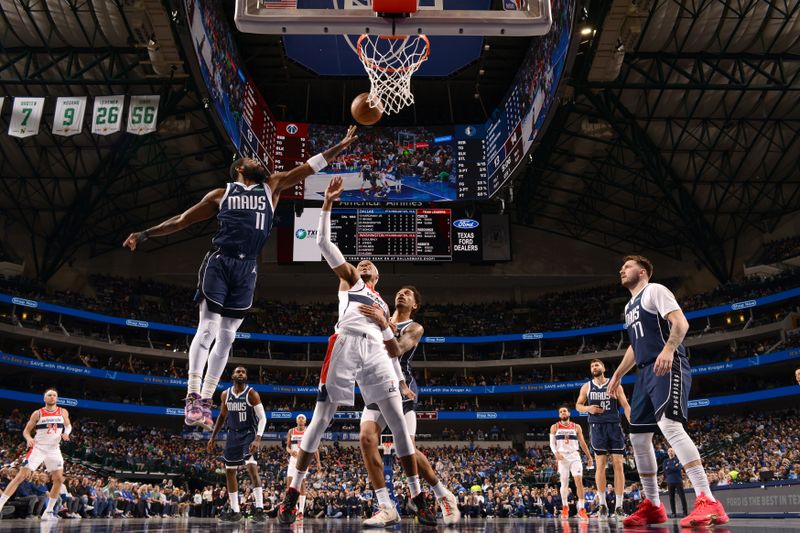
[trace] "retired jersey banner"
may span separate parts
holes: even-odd
[[[14,100],[8,133],[10,136],[22,138],[36,135],[39,131],[39,127],[43,111],[45,98],[41,97],[15,97]]]
[[[156,131],[157,114],[160,96],[158,95],[151,95],[149,96],[132,96],[129,108],[127,130],[130,133],[141,135],[147,134]]]
[[[121,127],[122,115],[125,95],[114,95],[112,96],[95,97],[91,132],[98,135],[109,135],[120,131]]]
[[[53,120],[53,133],[57,135],[70,136],[81,133],[87,100],[86,96],[79,97],[58,97]]]

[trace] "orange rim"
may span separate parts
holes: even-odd
[[[372,36],[369,34],[362,34],[359,38],[357,42],[358,55],[360,60],[371,69],[389,73],[400,72],[405,72],[414,69],[428,58],[430,51],[430,42],[426,35],[420,34],[414,36],[424,41],[425,45],[424,53],[419,60],[412,64],[402,68],[383,67],[364,57],[362,47],[362,41]],[[381,35],[376,37],[380,40],[400,40],[405,39],[413,36],[404,35]]]

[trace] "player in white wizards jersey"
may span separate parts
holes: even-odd
[[[295,477],[297,470],[297,456],[300,444],[306,429],[306,416],[300,413],[296,418],[296,427],[289,430],[287,434],[287,447],[286,449],[289,454],[289,465],[287,470],[286,485],[287,487],[291,486],[293,478]],[[305,484],[301,484],[296,516],[297,520],[302,520],[305,508],[306,495],[305,494]],[[317,468],[321,468],[321,463],[318,449],[315,453]]]
[[[60,488],[64,481],[63,468],[64,463],[60,448],[61,440],[68,441],[72,428],[67,410],[57,405],[58,394],[55,389],[48,389],[44,395],[45,407],[34,411],[22,432],[29,449],[23,461],[17,475],[8,485],[0,498],[0,517],[4,505],[14,493],[22,482],[43,463],[51,476],[52,486],[48,494],[48,501],[47,506],[42,516],[42,520],[57,520],[58,516],[54,513],[54,506],[60,497]],[[30,434],[36,428],[35,437]]]
[[[337,176],[331,180],[326,190],[316,239],[323,256],[339,279],[339,320],[336,326],[336,333],[331,337],[322,370],[318,396],[311,422],[305,432],[297,455],[296,476],[287,490],[278,514],[280,523],[291,523],[295,521],[294,507],[299,498],[299,489],[306,474],[313,453],[317,451],[322,435],[332,420],[338,405],[354,405],[354,389],[357,381],[362,396],[366,404],[377,404],[392,433],[398,456],[408,479],[409,488],[420,522],[425,525],[436,525],[436,516],[428,506],[425,496],[421,491],[413,443],[404,417],[398,379],[389,354],[400,356],[400,347],[389,324],[389,307],[374,289],[379,277],[377,269],[369,260],[360,262],[357,268],[346,262],[340,251],[330,240],[330,220],[332,204],[343,192],[343,179]],[[379,309],[383,318],[379,323],[361,313]]]
[[[565,406],[559,409],[559,421],[551,426],[550,437],[550,447],[557,460],[560,483],[560,493],[562,501],[562,518],[569,518],[568,496],[569,490],[569,476],[572,475],[576,485],[578,516],[581,520],[589,520],[585,508],[584,488],[582,483],[583,467],[579,451],[579,445],[586,455],[588,468],[593,468],[593,459],[583,436],[582,427],[570,421],[570,409]]]

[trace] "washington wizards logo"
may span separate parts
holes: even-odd
[[[286,126],[286,132],[291,135],[292,135],[296,134],[299,130],[298,126],[295,124],[291,123]]]

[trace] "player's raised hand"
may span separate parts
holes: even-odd
[[[348,129],[346,134],[344,138],[340,142],[340,147],[345,148],[354,142],[359,137],[355,134],[356,130],[356,125],[351,125]]]
[[[140,240],[141,232],[137,232],[130,234],[127,238],[123,243],[123,247],[128,247],[131,251],[135,251],[135,250]]]
[[[344,186],[343,183],[343,178],[340,176],[334,176],[330,181],[326,189],[325,194],[325,203],[331,203],[337,200],[343,191]]]

